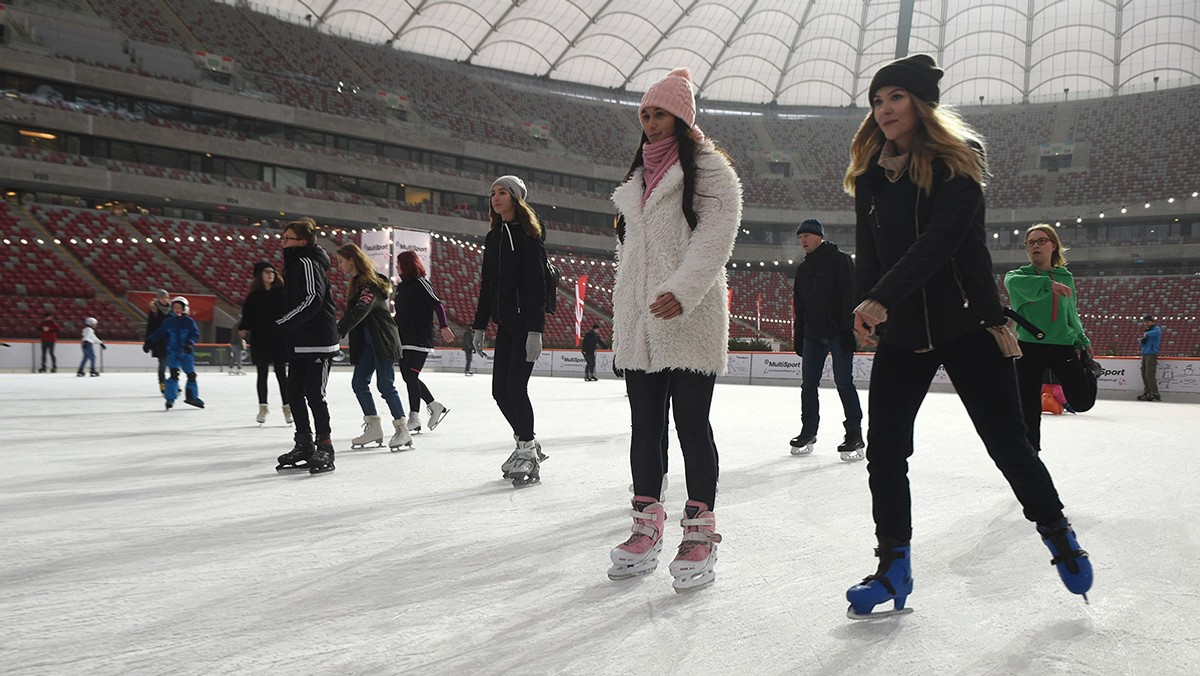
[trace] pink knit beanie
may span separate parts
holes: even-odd
[[[689,128],[695,126],[696,108],[693,83],[690,70],[685,67],[673,70],[663,79],[653,85],[645,92],[639,107],[639,112],[648,107],[657,107],[670,113],[685,122]]]

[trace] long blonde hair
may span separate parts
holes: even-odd
[[[1049,240],[1054,245],[1055,249],[1051,256],[1051,267],[1065,267],[1067,263],[1064,253],[1067,249],[1063,247],[1061,240],[1056,229],[1049,224],[1045,223],[1038,223],[1029,227],[1024,236],[1024,241],[1028,241],[1030,235],[1036,231],[1044,232]]]
[[[373,260],[357,245],[350,243],[339,248],[336,253],[340,257],[353,262],[356,273],[349,281],[347,298],[354,299],[356,295],[356,284],[361,283],[373,286],[386,296],[391,293],[391,283],[387,278],[379,274]]]
[[[975,130],[950,106],[932,105],[909,93],[919,123],[914,135],[910,151],[909,174],[912,181],[928,194],[933,188],[933,161],[938,158],[943,159],[950,172],[950,179],[962,174],[969,177],[983,187],[987,173],[983,137]],[[851,161],[844,175],[843,188],[849,195],[855,195],[856,179],[867,171],[871,162],[880,152],[886,139],[874,117],[874,108],[867,114],[853,140],[850,151]],[[969,144],[979,144],[977,149]]]

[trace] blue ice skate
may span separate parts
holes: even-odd
[[[911,573],[910,544],[890,544],[890,547],[881,541],[874,554],[881,559],[876,574],[867,577],[860,583],[850,588],[846,593],[846,597],[850,604],[846,615],[851,619],[860,620],[878,618],[911,613],[913,609],[904,607],[907,597],[913,590],[913,579]],[[874,607],[891,599],[895,603],[892,610],[873,612]]]
[[[1050,526],[1039,524],[1037,530],[1053,556],[1051,563],[1056,566],[1061,579],[1069,591],[1083,596],[1085,603],[1093,580],[1092,566],[1087,553],[1079,547],[1075,534],[1067,518],[1064,516],[1056,523]]]

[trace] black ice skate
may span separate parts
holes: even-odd
[[[853,429],[846,432],[845,440],[838,446],[838,450],[841,460],[848,462],[854,462],[862,460],[865,456],[863,450],[866,447],[861,434],[861,429]]]
[[[805,456],[811,454],[814,449],[814,445],[817,439],[815,433],[809,433],[803,431],[790,441],[790,450],[792,455],[797,456]]]
[[[312,439],[306,434],[298,432],[295,436],[295,445],[292,450],[278,457],[278,464],[276,470],[281,473],[293,471],[308,470],[310,466],[310,461],[315,449]]]
[[[335,452],[331,440],[326,437],[317,441],[315,450],[313,453],[309,462],[309,472],[313,475],[335,471],[334,461]]]

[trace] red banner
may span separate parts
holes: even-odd
[[[196,322],[205,322],[212,321],[214,317],[214,310],[216,303],[216,298],[212,295],[184,293],[174,295],[182,295],[189,300],[189,314]],[[155,292],[147,291],[128,291],[126,295],[128,300],[136,307],[144,312],[148,312],[150,304],[154,302],[156,297]]]
[[[581,330],[587,281],[587,275],[582,275],[576,280],[575,291],[576,289],[575,310],[575,334],[576,346],[579,346],[581,342]]]
[[[762,298],[760,292],[757,296],[757,300],[756,302],[757,306],[756,331],[761,333],[762,305]]]

